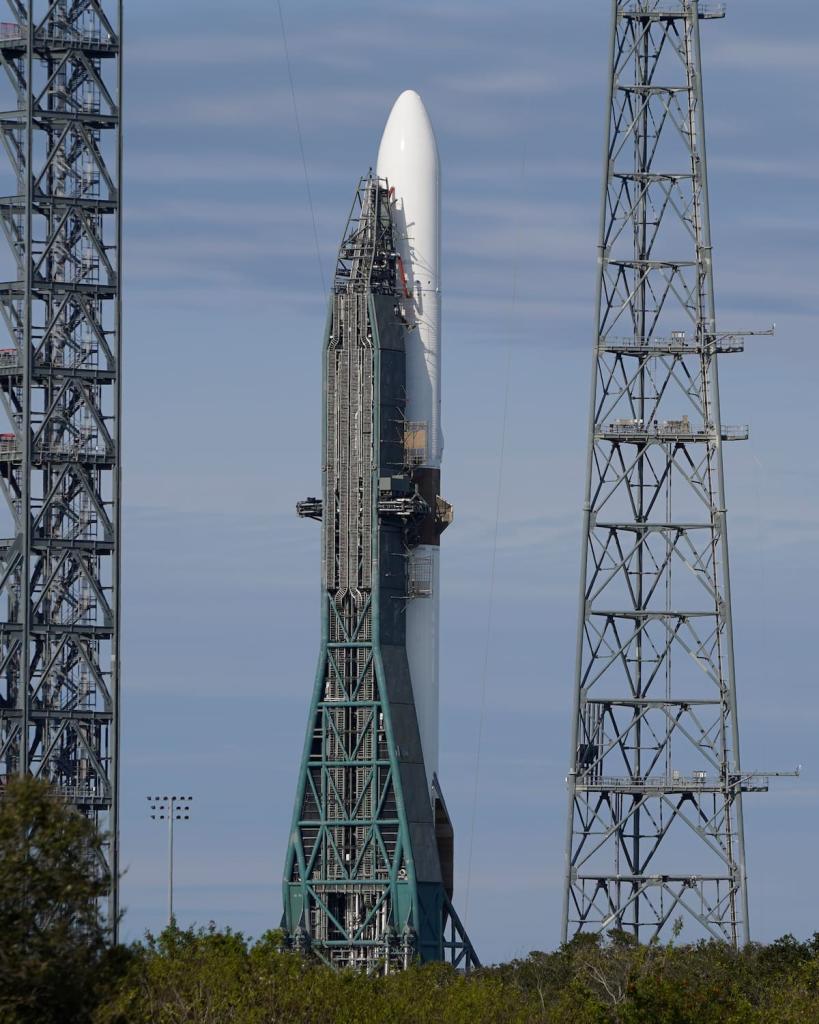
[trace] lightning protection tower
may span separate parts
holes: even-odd
[[[7,424],[0,436],[0,482],[6,509],[0,544],[0,782],[14,773],[27,773],[48,780],[109,836],[99,870],[109,883],[105,912],[114,937],[117,923],[118,654],[120,498],[120,346],[121,0],[8,0],[10,20],[0,23],[0,51],[5,95],[0,122],[3,154],[0,217],[4,244],[0,291],[0,320],[7,339],[0,353],[0,401]]]
[[[610,73],[582,560],[582,575],[571,747],[563,935],[620,928],[644,941],[661,934],[678,915],[690,920],[699,933],[735,944],[749,938],[741,793],[767,789],[767,779],[740,769],[723,464],[723,443],[748,437],[747,427],[722,423],[718,374],[719,356],[742,351],[744,332],[718,333],[715,321],[700,55],[700,22],[724,16],[723,5],[704,5],[695,0],[613,0]]]

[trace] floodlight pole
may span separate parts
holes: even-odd
[[[174,844],[174,820],[189,820],[193,796],[172,796],[148,796],[152,820],[168,820],[168,927],[172,929],[175,921],[173,907]]]
[[[174,816],[175,798],[171,796],[170,801],[168,817],[169,835],[169,877],[168,900],[169,911],[168,924],[169,928],[173,926],[174,922],[173,905],[173,871],[174,849]]]

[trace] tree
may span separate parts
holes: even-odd
[[[213,924],[207,929],[181,929],[173,922],[158,937],[147,933],[145,943],[134,947],[129,969],[94,1019],[105,1024],[144,1024],[188,1022],[199,1024],[218,1024],[229,1021],[254,1024],[257,1019],[252,1013],[255,996],[253,980],[249,970],[247,942],[241,933],[218,931]]]
[[[28,777],[10,778],[0,792],[0,1024],[68,1024],[87,1020],[118,954],[108,952],[108,935],[99,911],[99,899],[107,890],[110,882],[100,873],[102,837],[94,824],[68,805],[48,783]]]

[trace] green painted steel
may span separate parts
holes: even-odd
[[[433,805],[427,784],[405,644],[406,566],[414,523],[433,512],[415,495],[404,449],[405,326],[398,301],[391,204],[387,185],[369,176],[360,182],[340,250],[326,328],[323,363],[324,384],[321,648],[313,691],[284,874],[284,927],[296,948],[310,949],[333,966],[389,971],[415,961],[449,960],[467,969],[478,962],[454,910],[442,878]]]

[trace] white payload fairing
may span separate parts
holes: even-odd
[[[378,152],[377,173],[394,191],[394,220],[397,246],[405,278],[404,315],[411,329],[406,334],[406,428],[416,473],[426,500],[438,501],[442,452],[441,411],[440,162],[432,124],[419,94],[408,89],[397,98],[387,121]],[[427,777],[432,795],[433,778],[438,772],[439,726],[439,534],[433,531],[410,554],[409,577],[415,581],[416,598],[408,602],[406,617],[406,646]]]

